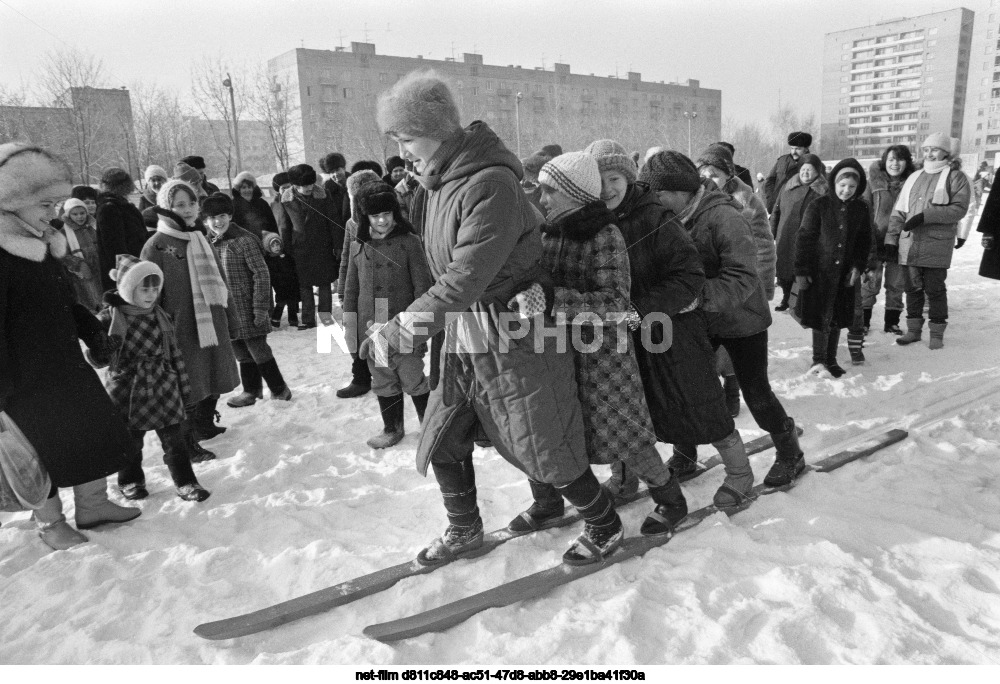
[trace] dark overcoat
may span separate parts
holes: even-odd
[[[1000,171],[998,171],[993,183],[992,187],[997,188],[997,192],[990,191],[981,214],[977,230],[985,236],[993,236],[995,245],[990,249],[984,250],[981,261],[979,275],[988,278],[1000,280],[1000,186],[998,182],[1000,178]]]
[[[291,187],[281,194],[281,206],[285,211],[278,213],[278,226],[284,249],[294,257],[301,286],[324,286],[333,283],[338,277],[340,253],[344,238],[344,225],[339,223],[342,207],[320,186],[314,185],[309,195],[302,195]]]

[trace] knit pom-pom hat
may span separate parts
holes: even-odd
[[[597,161],[600,173],[613,170],[618,171],[623,174],[629,183],[634,183],[637,178],[638,169],[635,162],[623,146],[614,140],[605,139],[594,141],[583,150],[594,157]]]
[[[149,165],[144,172],[144,180],[147,184],[153,177],[159,177],[165,180],[169,179],[169,175],[163,167],[156,165]]]
[[[462,129],[459,111],[448,83],[440,74],[432,70],[420,70],[408,74],[379,96],[376,109],[376,118],[380,129],[384,134],[396,137],[402,135],[417,137],[425,137],[440,141],[447,140]]]
[[[179,192],[185,191],[189,194],[193,201],[197,202],[199,198],[198,193],[192,185],[180,179],[172,179],[163,184],[157,194],[156,199],[157,206],[162,209],[171,210],[171,206],[175,195]]]
[[[724,146],[720,144],[713,144],[703,151],[698,158],[696,163],[699,168],[706,166],[711,166],[724,172],[731,177],[736,175],[731,152]]]
[[[153,262],[141,260],[129,254],[118,254],[116,258],[116,268],[109,272],[111,279],[116,282],[117,289],[119,296],[129,304],[135,305],[135,291],[141,284],[145,278],[151,275],[157,275],[161,284],[163,283],[163,274],[161,269]]]
[[[652,191],[673,191],[696,192],[700,186],[701,180],[697,169],[692,161],[686,155],[673,150],[657,152],[647,161],[640,173],[639,180],[648,183]]]
[[[602,186],[597,160],[591,155],[581,151],[562,154],[547,162],[539,172],[539,182],[561,191],[573,199],[583,204],[599,201]]]
[[[0,209],[12,211],[28,206],[44,193],[50,196],[67,197],[71,190],[71,170],[67,163],[55,155],[40,147],[19,143],[0,144]]]

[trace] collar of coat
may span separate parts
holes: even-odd
[[[67,252],[67,241],[62,232],[52,227],[48,227],[42,230],[36,229],[28,224],[15,213],[0,210],[0,248],[13,255],[35,262],[43,262],[48,251],[56,258],[64,257]]]
[[[587,204],[558,218],[555,223],[545,223],[542,227],[542,232],[548,235],[559,235],[570,240],[582,242],[592,239],[606,226],[615,222],[614,214],[607,207],[603,201],[595,201]]]
[[[829,187],[825,176],[820,175],[809,185],[809,189],[818,194],[823,195],[827,194]],[[792,178],[791,178],[785,186],[786,189],[791,190],[798,187],[803,187],[804,185],[799,176],[796,175]]]
[[[292,186],[282,192],[281,197],[281,203],[290,203],[294,202],[296,197],[302,197],[302,195],[296,192]],[[327,194],[324,188],[314,183],[309,197],[316,199],[323,199],[327,197]]]

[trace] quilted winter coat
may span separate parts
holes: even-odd
[[[966,215],[970,202],[971,188],[968,177],[959,169],[947,168],[939,173],[949,173],[946,183],[948,203],[944,205],[935,205],[930,202],[939,179],[939,174],[921,174],[910,189],[908,215],[894,208],[890,216],[885,244],[899,244],[899,265],[933,268],[949,268],[954,250],[959,223]],[[923,212],[924,223],[910,231],[902,230],[907,218]]]
[[[538,481],[566,484],[579,477],[588,466],[572,353],[558,353],[555,339],[547,335],[536,353],[533,333],[539,319],[529,322],[525,338],[505,340],[505,351],[500,348],[500,313],[509,313],[506,302],[536,281],[550,287],[552,282],[539,263],[542,250],[538,216],[521,189],[522,168],[519,161],[484,122],[474,122],[461,133],[444,142],[420,180],[421,186],[413,200],[410,217],[421,237],[434,284],[407,311],[433,313],[433,322],[426,324],[431,335],[445,329],[445,315],[468,312],[479,315],[464,318],[467,333],[485,343],[485,353],[469,353],[454,325],[445,330],[444,345],[458,352],[443,354],[440,382],[432,392],[417,452],[417,468],[424,474],[431,460],[461,460],[471,452],[474,431],[481,428],[503,457]],[[541,316],[546,325],[552,325],[551,316]]]
[[[830,172],[828,179],[830,187],[840,170],[847,167],[855,168],[860,176],[859,186],[852,200],[844,202],[837,198],[834,191],[811,202],[805,211],[797,240],[795,267],[796,275],[809,276],[813,281],[806,290],[799,293],[795,313],[803,327],[819,330],[839,329],[851,326],[854,314],[856,285],[848,287],[844,282],[852,268],[857,268],[860,274],[866,268],[871,247],[871,221],[868,207],[862,198],[866,183],[864,171],[856,160],[849,158],[838,163]]]
[[[284,211],[278,213],[278,226],[284,249],[294,257],[300,283],[304,286],[319,286],[332,284],[338,277],[340,253],[344,238],[344,225],[340,222],[342,206],[321,187],[315,184],[310,195],[304,197],[292,188],[286,189],[281,196],[281,206]]]
[[[57,259],[46,251],[44,244],[0,218],[0,410],[6,411],[33,445],[56,487],[69,487],[100,479],[125,467],[134,448],[127,429],[93,369],[86,362],[80,346],[81,339],[91,348],[106,346],[106,337],[94,315],[75,302],[65,271]]]
[[[616,221],[627,245],[631,276],[631,303],[642,317],[653,311],[666,314],[671,318],[672,339],[670,348],[662,352],[652,353],[644,347],[639,332],[634,334],[634,350],[644,393],[657,439],[662,442],[704,444],[719,440],[731,434],[735,424],[725,407],[724,395],[715,370],[714,352],[708,338],[706,313],[699,308],[680,314],[702,293],[705,277],[700,255],[691,238],[674,216],[642,182],[629,187],[624,199],[615,210]],[[652,342],[659,342],[653,330]]]
[[[776,240],[776,277],[781,282],[793,281],[795,276],[794,266],[796,240],[806,206],[816,197],[828,194],[827,180],[822,175],[806,186],[797,176],[788,181],[781,192],[770,216],[770,225]]]
[[[619,460],[623,454],[641,454],[655,447],[656,438],[642,389],[630,334],[617,322],[629,311],[630,275],[626,242],[614,222],[614,215],[599,201],[560,218],[556,223],[542,226],[542,264],[552,274],[554,287],[553,315],[563,315],[574,330],[573,339],[586,346],[586,353],[574,348],[577,387],[582,410],[588,456],[592,463],[610,464]],[[623,352],[619,350],[619,332],[627,346]],[[573,320],[582,314],[593,314],[577,321]]]
[[[232,323],[229,327],[229,339],[249,339],[267,335],[271,330],[269,319],[271,292],[270,272],[264,258],[263,246],[258,238],[232,221],[224,234],[220,236],[211,235],[211,242],[217,255],[232,298],[233,310],[229,313]],[[263,320],[262,324],[255,323],[255,319]]]

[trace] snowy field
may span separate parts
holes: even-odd
[[[361,635],[364,626],[424,610],[556,564],[578,529],[561,529],[511,541],[483,558],[459,562],[339,609],[264,633],[229,641],[207,642],[191,633],[195,625],[266,606],[410,559],[444,529],[446,519],[435,483],[414,471],[417,419],[407,400],[407,438],[396,448],[375,454],[363,442],[381,428],[375,396],[339,401],[333,394],[348,378],[349,358],[339,353],[317,356],[315,334],[283,328],[270,339],[295,398],[290,404],[266,400],[244,410],[220,406],[227,433],[207,444],[220,459],[195,468],[213,497],[201,505],[175,497],[152,432],[145,462],[150,494],[137,521],[87,532],[92,543],[55,553],[42,544],[26,514],[0,514],[0,663],[299,663],[352,665],[455,664],[608,666],[719,663],[1000,663],[1000,283],[976,276],[981,249],[975,232],[948,275],[951,318],[944,350],[931,352],[924,342],[902,349],[881,331],[882,306],[877,306],[863,367],[851,368],[844,338],[839,356],[849,373],[840,380],[804,376],[810,360],[810,334],[780,313],[771,329],[770,374],[776,391],[801,426],[807,460],[815,460],[892,426],[907,427],[910,439],[833,473],[808,475],[793,491],[767,496],[733,519],[718,514],[659,548],[524,604],[485,612],[446,632],[384,646]],[[476,449],[477,477],[486,530],[502,527],[529,503],[529,491],[521,475],[491,450]],[[724,476],[721,467],[684,486],[692,509],[707,504]],[[627,531],[634,535],[651,506],[648,500],[622,509]],[[762,435],[745,408],[736,422],[746,439]],[[768,451],[752,459],[758,481],[766,473],[774,454]],[[68,516],[73,497],[63,492]]]

